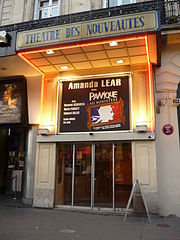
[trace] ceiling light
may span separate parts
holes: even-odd
[[[116,61],[117,64],[121,64],[125,61],[121,59],[120,59]]]
[[[114,41],[110,42],[109,44],[111,47],[118,46],[118,42]]]
[[[62,71],[63,70],[67,70],[68,68],[68,66],[64,65],[65,66],[61,66]]]
[[[51,48],[50,50],[47,50],[46,52],[48,55],[53,54],[54,54],[54,52]]]

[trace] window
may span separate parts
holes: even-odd
[[[135,3],[137,1],[135,0],[103,0],[103,7],[112,7],[122,5]]]
[[[36,0],[35,9],[35,14],[34,18],[37,19],[42,19],[46,18],[53,17],[60,15],[60,0],[38,0],[37,2]]]

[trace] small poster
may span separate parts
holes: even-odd
[[[0,83],[0,124],[19,123],[21,123],[22,105],[23,84],[23,82],[22,81],[14,80],[1,80]]]
[[[60,129],[60,133],[75,132],[88,132],[107,131],[130,130],[129,103],[129,76],[119,76],[121,77],[116,77],[96,79],[91,80],[75,81],[68,81],[62,83],[62,99],[61,106]]]

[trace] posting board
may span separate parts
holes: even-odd
[[[129,93],[129,76],[120,76],[118,77],[105,78],[73,81],[66,81],[62,82],[61,114],[60,121],[60,133],[81,132],[113,131],[128,130],[130,129],[130,120]]]

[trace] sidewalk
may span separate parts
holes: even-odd
[[[128,216],[125,224],[123,221],[123,216],[113,215],[109,214],[103,215],[104,214],[87,213],[58,209],[42,209],[24,208],[4,207],[0,207],[0,240],[74,240],[146,240],[180,240],[180,218],[174,217],[163,218],[155,216],[151,216],[152,224],[149,224],[146,217],[136,217]]]

